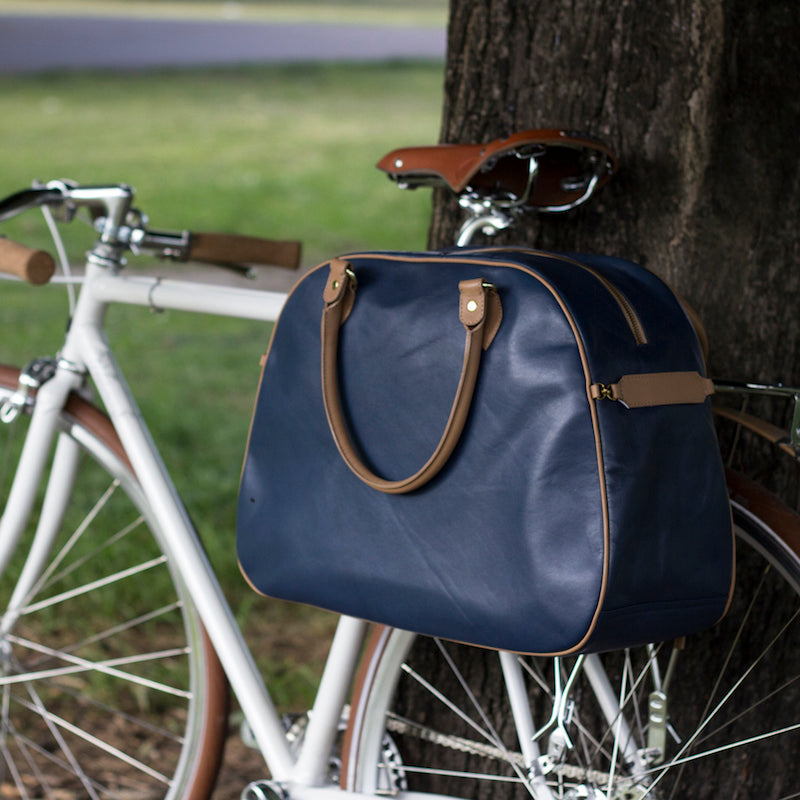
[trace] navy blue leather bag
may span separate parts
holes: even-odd
[[[674,638],[712,626],[725,612],[732,588],[733,538],[727,493],[707,396],[713,391],[692,324],[675,296],[659,278],[634,264],[610,257],[554,255],[525,249],[485,249],[351,255],[311,270],[293,290],[275,327],[263,372],[242,479],[238,511],[238,555],[243,572],[257,591],[406,629],[493,648],[544,654],[597,651]]]

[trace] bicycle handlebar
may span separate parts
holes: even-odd
[[[192,261],[237,269],[245,265],[275,266],[296,269],[300,264],[301,243],[293,240],[276,240],[226,233],[156,231],[147,227],[147,218],[131,205],[134,189],[124,184],[97,186],[82,186],[66,181],[53,181],[45,186],[37,185],[0,200],[0,222],[33,208],[43,206],[58,210],[62,221],[71,221],[79,208],[88,208],[94,227],[101,234],[95,250],[106,255],[113,252],[115,262],[121,261],[121,254],[125,249],[137,254],[145,252],[156,256],[182,262]],[[0,238],[0,272],[15,275],[33,284],[48,283],[55,269],[55,262],[49,253]]]
[[[211,264],[255,264],[276,266],[294,269],[299,266],[301,251],[301,242],[289,240],[274,240],[248,236],[219,233],[199,232],[189,234],[189,245],[186,259]]]
[[[45,251],[33,249],[9,239],[0,236],[0,271],[9,274],[14,275],[34,285],[46,284],[51,278],[55,270],[55,262],[51,255]]]

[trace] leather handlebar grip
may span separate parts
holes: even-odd
[[[33,249],[6,238],[0,236],[0,271],[9,274],[14,275],[34,285],[40,285],[48,283],[55,271],[55,262],[52,256],[45,251]]]
[[[239,235],[215,233],[192,233],[189,248],[188,259],[215,264],[255,264],[284,267],[295,270],[300,264],[301,242],[293,241],[273,240]]]

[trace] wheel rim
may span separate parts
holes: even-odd
[[[0,751],[2,790],[6,796],[105,797],[202,797],[210,791],[221,748],[226,698],[221,672],[185,590],[162,551],[147,506],[128,468],[111,446],[77,421],[108,426],[96,410],[76,400],[60,425],[68,437],[68,448],[77,443],[81,452],[77,483],[57,538],[35,582],[12,614],[8,604],[25,558],[27,537],[0,579],[2,666],[0,677]],[[10,426],[1,426],[0,435],[20,443],[25,431],[12,431],[26,423],[22,417]],[[6,465],[3,499],[13,470]]]
[[[676,655],[668,689],[668,725],[660,726],[648,707],[655,689],[666,679],[672,644],[601,656],[614,698],[624,697],[625,735],[612,736],[613,714],[602,712],[584,664],[572,687],[562,732],[570,741],[559,746],[557,725],[539,737],[542,776],[533,778],[521,749],[504,693],[484,691],[485,685],[502,679],[494,654],[440,642],[420,647],[411,634],[386,630],[375,635],[353,703],[343,779],[347,788],[370,792],[388,783],[420,791],[484,798],[497,791],[524,796],[568,798],[652,798],[794,797],[800,782],[800,711],[800,621],[798,617],[800,574],[797,557],[760,522],[737,507],[736,518],[739,537],[738,588],[728,618],[710,632],[690,639]],[[553,659],[520,659],[538,728],[552,712]],[[446,701],[426,688],[453,669],[438,664],[451,659],[461,671],[461,681],[444,678]],[[403,761],[384,765],[379,737],[387,730]],[[647,749],[661,733],[665,739],[663,760]],[[449,701],[465,710],[471,721],[467,723],[446,706]],[[560,661],[565,681],[577,659],[573,658]],[[461,773],[484,772],[484,779],[462,777]],[[481,712],[467,695],[466,685],[481,704]],[[549,788],[536,790],[537,780]]]

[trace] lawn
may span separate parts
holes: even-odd
[[[306,266],[355,248],[421,248],[425,242],[431,199],[426,192],[400,192],[372,165],[396,145],[433,143],[438,138],[442,64],[395,64],[375,66],[319,65],[127,74],[87,74],[0,78],[0,134],[5,156],[0,174],[0,194],[11,193],[37,179],[67,177],[85,183],[126,182],[136,187],[138,202],[155,227],[227,231],[304,240]],[[156,314],[141,309],[117,308],[109,314],[109,335],[153,432],[238,615],[262,641],[259,655],[266,670],[277,679],[299,649],[312,649],[307,640],[297,643],[297,618],[314,634],[330,628],[327,617],[274,605],[269,609],[277,625],[264,626],[266,604],[243,585],[234,554],[235,499],[262,354],[269,336],[268,326],[172,312]],[[13,363],[55,352],[67,316],[63,290],[3,283],[0,360]],[[0,233],[43,247],[46,241],[38,213],[0,225]],[[279,702],[290,706],[314,681],[303,677],[298,688],[292,678]],[[78,258],[90,241],[87,228],[72,240]]]
[[[0,192],[8,193],[37,179],[69,177],[80,182],[127,182],[134,186],[153,223],[165,227],[224,230],[304,240],[308,263],[356,246],[397,247],[421,245],[429,211],[428,196],[397,192],[372,165],[394,146],[434,142],[438,135],[442,66],[400,63],[380,66],[309,66],[92,75],[54,75],[38,77],[0,77],[0,136],[6,156],[0,175]]]

